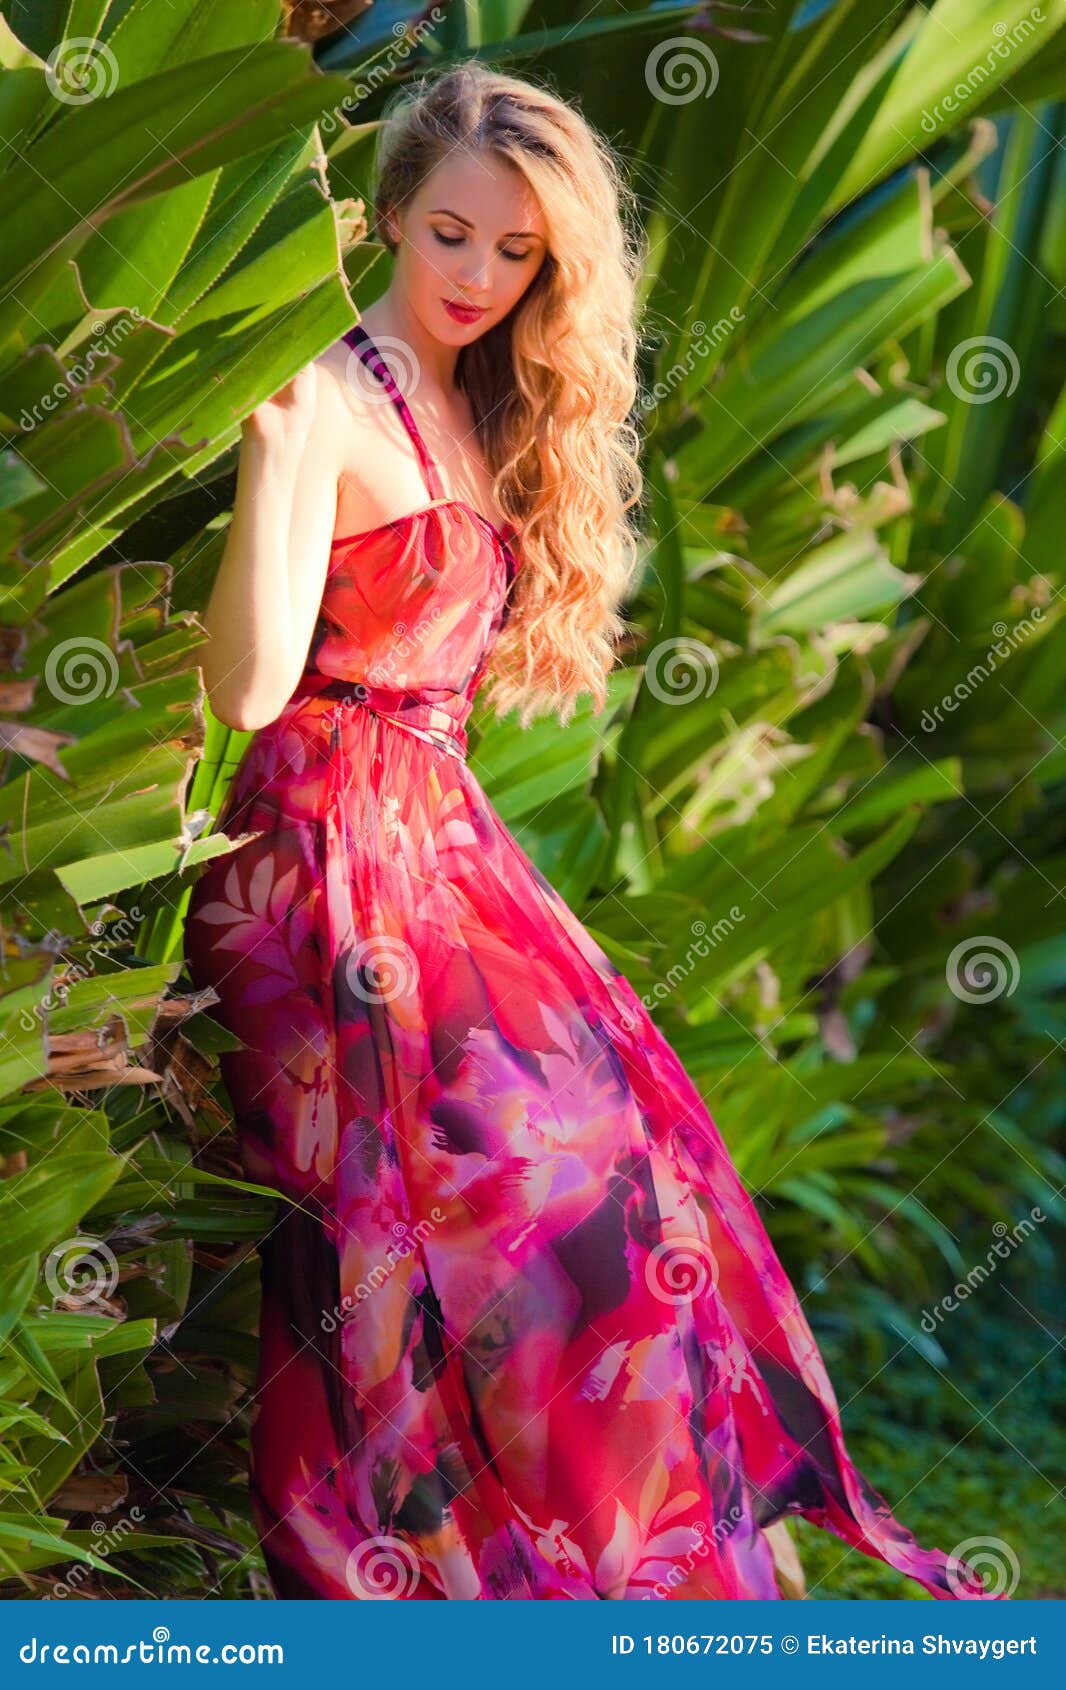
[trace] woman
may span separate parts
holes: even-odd
[[[636,547],[625,514],[641,490],[632,432],[638,254],[620,217],[623,190],[611,154],[576,112],[542,89],[468,62],[400,97],[382,132],[374,220],[396,263],[390,285],[354,330],[245,424],[233,526],[206,618],[205,677],[214,711],[233,727],[256,728],[220,820],[241,848],[212,862],[193,888],[186,950],[195,983],[217,989],[220,1017],[244,1044],[222,1058],[248,1176],[286,1195],[263,1243],[262,1349],[250,1462],[256,1523],[275,1590],[282,1597],[437,1599],[611,1599],[781,1596],[768,1527],[797,1512],[947,1598],[989,1595],[973,1568],[915,1542],[847,1457],[834,1393],[796,1296],[699,1094],[630,986],[505,829],[464,759],[466,718],[490,659],[496,707],[569,715],[584,690],[601,710]]]

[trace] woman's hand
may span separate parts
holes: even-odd
[[[265,447],[270,454],[295,465],[299,461],[316,414],[317,366],[312,362],[299,371],[283,388],[255,408],[242,422],[242,439]]]

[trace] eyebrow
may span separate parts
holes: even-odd
[[[475,225],[461,215],[446,207],[430,208],[428,215],[443,214],[451,217],[468,228],[473,229]],[[502,238],[507,239],[523,237],[538,240],[542,238],[535,232],[530,230],[513,230],[505,233]]]

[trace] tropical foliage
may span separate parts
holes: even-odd
[[[0,1162],[0,1555],[10,1594],[263,1595],[247,1508],[243,1440],[254,1368],[258,1238],[272,1215],[271,1194],[242,1182],[213,1059],[227,1037],[180,975],[180,914],[196,865],[229,845],[210,825],[245,739],[212,720],[199,684],[197,619],[225,538],[241,417],[338,338],[386,278],[364,216],[375,123],[385,91],[416,71],[473,52],[557,86],[615,142],[634,173],[649,237],[641,411],[646,457],[645,564],[609,712],[528,730],[475,717],[474,764],[500,814],[633,981],[705,1093],[820,1331],[845,1336],[870,1373],[902,1345],[939,1372],[951,1332],[921,1314],[1007,1224],[1038,1213],[1022,1245],[1035,1278],[1050,1275],[1062,1177],[1054,1054],[1066,1033],[1062,575],[1066,238],[1061,189],[1066,1],[783,0],[773,7],[601,3],[576,17],[561,1],[323,7],[126,0],[1,0],[0,375],[4,681]]]

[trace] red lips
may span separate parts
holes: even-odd
[[[444,300],[444,307],[455,320],[465,323],[474,322],[484,315],[484,309],[459,302]]]

